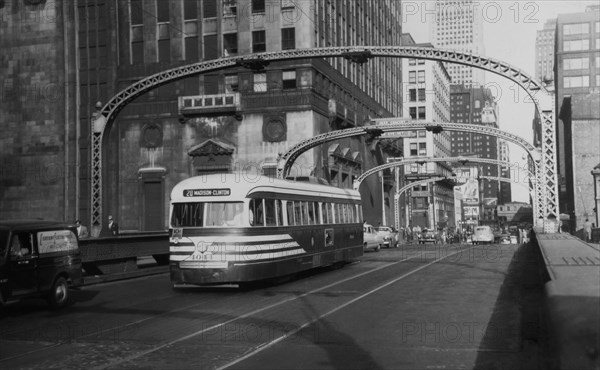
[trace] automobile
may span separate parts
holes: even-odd
[[[0,225],[0,306],[10,302],[28,298],[45,298],[52,308],[60,308],[66,306],[70,300],[69,289],[83,285],[82,260],[78,245],[76,226],[60,222],[37,220],[1,220]]]
[[[499,238],[499,243],[502,244],[511,244],[511,236],[506,234],[501,234]]]
[[[428,229],[424,228],[421,233],[418,240],[419,244],[432,243],[437,243],[437,237],[435,231],[432,229]]]
[[[379,236],[377,232],[373,226],[369,224],[363,224],[363,250],[366,251],[371,250],[376,251],[380,250],[383,243],[383,239]]]
[[[393,247],[397,247],[398,246],[398,242],[397,233],[391,227],[387,226],[381,226],[376,228],[376,231],[379,237],[380,236],[383,240],[383,246],[387,247],[388,248]]]
[[[489,226],[479,226],[475,227],[474,232],[472,238],[472,244],[489,243],[491,243],[490,244],[494,242],[494,234],[492,230]]]

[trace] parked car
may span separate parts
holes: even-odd
[[[511,236],[508,234],[502,234],[499,238],[499,243],[502,244],[511,244]]]
[[[380,250],[383,243],[383,239],[378,234],[372,225],[368,224],[363,224],[363,250],[366,251],[371,250],[376,251]]]
[[[472,244],[489,243],[491,243],[490,244],[494,242],[494,234],[492,230],[489,226],[479,226],[475,227],[474,232],[472,238]]]
[[[383,246],[387,247],[388,248],[393,247],[397,247],[398,245],[398,241],[397,234],[391,227],[385,226],[381,226],[376,228],[376,231],[378,235],[382,238],[383,242]]]
[[[419,237],[419,244],[432,243],[437,243],[437,236],[434,230],[432,229],[425,229],[427,228],[423,229]]]
[[[78,245],[77,231],[74,225],[50,221],[32,220],[0,221],[0,306],[7,302],[28,298],[45,298],[51,307],[58,308],[65,306],[70,300],[69,289],[83,284],[82,269],[82,261]]]

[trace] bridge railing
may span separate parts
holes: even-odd
[[[550,342],[550,353],[553,353],[556,368],[565,369],[600,369],[600,247],[589,244],[567,233],[544,233],[541,228],[535,228],[533,234],[533,238],[539,248],[540,253],[547,276],[545,287],[545,305],[544,310]]]
[[[138,259],[142,257],[153,259],[152,264],[156,266],[167,266],[169,261],[169,237],[167,231],[149,232],[127,234],[111,237],[80,239],[79,244],[85,276],[111,279],[120,276],[135,276],[143,273],[138,266]]]

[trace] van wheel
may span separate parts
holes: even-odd
[[[69,301],[70,295],[69,297],[68,283],[64,277],[58,277],[54,283],[51,291],[47,298],[48,304],[54,309],[63,308]]]

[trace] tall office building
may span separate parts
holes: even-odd
[[[553,86],[554,72],[553,68],[554,66],[554,60],[555,56],[554,52],[555,42],[556,19],[550,19],[545,22],[542,30],[537,30],[536,34],[535,59],[535,75],[534,77],[540,81],[552,81]]]
[[[435,20],[430,22],[432,42],[437,47],[444,49],[453,49],[464,52],[470,52],[477,55],[485,55],[485,50],[483,40],[483,19],[481,2],[472,0],[436,0],[435,5]],[[453,84],[475,85],[476,86],[485,84],[485,78],[484,71],[480,69],[462,65],[446,63],[446,67],[450,75]]]
[[[8,77],[1,86],[7,97],[0,106],[0,123],[10,133],[0,146],[2,218],[37,217],[71,220],[78,217],[89,226],[90,184],[90,119],[98,101],[104,104],[115,94],[140,79],[182,65],[257,52],[344,45],[400,45],[401,13],[400,2],[375,0],[343,2],[272,0],[141,0],[122,1],[86,0],[75,1],[0,1],[0,61],[0,74]],[[220,171],[269,172],[278,155],[303,140],[331,130],[361,125],[370,118],[401,115],[401,59],[377,58],[361,65],[343,58],[307,59],[273,62],[257,71],[241,66],[177,80],[148,91],[123,108],[104,137],[103,182],[105,190],[103,212],[114,215],[123,230],[164,230],[167,225],[169,191],[176,182],[193,175]],[[348,138],[307,152],[298,159],[291,175],[311,175],[328,178],[339,187],[352,187],[352,181],[365,170],[385,162],[386,155],[402,155],[399,141]],[[376,175],[365,180],[361,189],[365,200],[365,216],[373,224],[382,219],[382,204],[389,220],[393,214],[393,179],[386,178],[383,185]],[[30,100],[15,92],[18,86],[34,88],[50,96]],[[38,191],[23,193],[23,186]]]
[[[556,104],[557,124],[557,159],[559,182],[559,199],[560,211],[571,216],[571,230],[580,229],[586,218],[594,219],[595,216],[589,206],[593,197],[593,180],[590,173],[600,160],[600,18],[600,5],[587,7],[585,12],[558,15],[556,24],[555,65]]]
[[[404,102],[402,116],[416,120],[426,120],[432,122],[450,122],[450,77],[442,62],[411,59],[402,59],[402,65]],[[417,185],[410,190],[410,194],[407,198],[406,216],[411,225],[429,228],[436,228],[440,225],[454,225],[453,183],[441,181],[437,183]],[[448,157],[450,153],[450,133],[445,131],[438,133],[429,132],[425,130],[416,130],[398,133],[403,137],[404,158],[417,157]],[[411,182],[437,176],[451,176],[452,169],[447,163],[437,162],[406,165],[404,169],[406,182]],[[416,44],[410,34],[404,33],[402,37],[402,46],[434,47],[430,44]]]
[[[451,112],[451,122],[479,125],[486,125],[497,128],[499,119],[496,105],[490,89],[482,87],[469,87],[451,84],[450,104]],[[467,155],[490,159],[498,159],[498,138],[491,136],[465,132],[451,132],[451,156]],[[498,198],[498,191],[499,187],[496,181],[485,181],[481,188],[482,198]],[[479,173],[483,176],[498,176],[498,166],[490,164],[481,164]]]
[[[272,63],[257,70],[237,67],[190,77],[164,85],[138,98],[123,109],[114,124],[107,140],[111,156],[105,160],[111,167],[108,212],[119,215],[121,228],[133,230],[163,229],[167,222],[168,189],[180,180],[193,175],[224,171],[274,172],[277,157],[299,142],[327,131],[361,125],[371,117],[399,116],[400,112],[400,59],[378,58],[361,65],[342,58],[323,59],[299,59]],[[106,45],[108,49],[107,88],[97,86],[82,98],[82,104],[92,106],[100,98],[93,92],[109,90],[107,96],[130,83],[150,74],[184,64],[259,52],[345,45],[399,45],[401,32],[400,3],[378,1],[350,2],[239,0],[133,0],[125,2],[105,2],[105,24],[88,21],[99,19],[99,1],[80,2],[79,11],[88,22],[80,22],[81,55],[89,55],[88,63],[81,66],[81,74],[88,78],[96,75],[96,69],[105,67],[102,62],[92,67],[93,56],[102,57],[97,45]],[[339,187],[351,187],[354,179],[367,169],[383,163],[387,155],[398,156],[400,143],[352,138],[321,146],[305,153],[296,160],[291,176],[323,176]],[[371,223],[393,219],[393,178],[385,178],[383,186],[376,175],[363,182],[361,190],[366,200],[365,217]],[[229,100],[238,101],[239,105],[223,104]],[[88,122],[90,115],[82,115],[83,122]]]

